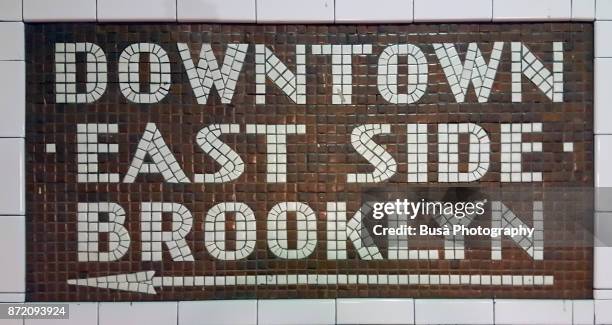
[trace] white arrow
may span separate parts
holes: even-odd
[[[151,294],[156,294],[155,287],[202,287],[248,285],[260,286],[265,285],[344,285],[357,284],[380,285],[448,285],[515,286],[552,286],[554,282],[554,275],[486,275],[436,274],[292,274],[268,275],[192,276],[168,276],[154,277],[155,271],[144,271],[135,273],[79,279],[70,279],[66,282],[71,285],[113,289],[118,290]]]

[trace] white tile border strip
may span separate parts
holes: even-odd
[[[163,21],[217,22],[233,22],[318,23],[343,23],[376,22],[380,23],[401,21],[456,22],[468,22],[489,21],[489,15],[483,9],[479,14],[469,10],[454,11],[446,17],[443,13],[423,13],[413,6],[413,13],[407,12],[404,19],[395,17],[388,20],[384,17],[373,17],[364,16],[360,19],[354,11],[349,13],[339,12],[335,0],[330,0],[334,5],[332,9],[327,8],[322,12],[308,12],[306,17],[288,19],[284,16],[269,18],[265,16],[266,11],[259,12],[256,5],[250,14],[251,3],[265,0],[233,0],[232,4],[244,1],[247,9],[239,15],[225,17],[228,8],[219,7],[218,14],[190,12],[184,16],[178,10],[173,18],[170,11],[153,8],[141,7],[142,11],[138,17],[112,16],[109,20],[126,22]],[[506,10],[504,6],[495,8],[502,0],[477,0],[485,5],[491,3],[491,20],[536,21],[577,21],[612,20],[612,0],[571,0],[569,12],[565,0],[559,9],[544,5],[538,6],[535,14],[531,11],[528,17],[513,13],[515,2]],[[59,8],[49,8],[44,10],[31,4],[41,0],[25,0],[22,6],[19,0],[2,0],[0,21],[52,22],[57,21],[102,21],[105,17],[99,17],[98,8],[91,9],[92,0],[60,0],[63,5],[71,10],[66,10],[54,3]],[[589,311],[594,310],[594,318],[597,324],[607,324],[612,322],[612,286],[595,290],[594,295],[596,300],[577,300],[572,303],[572,321],[577,324],[594,324],[589,319]],[[24,293],[4,292],[0,286],[0,300],[23,300]],[[548,300],[515,300],[510,304],[519,308],[527,308],[534,302],[551,302]],[[114,305],[127,303],[93,303],[101,308],[100,313],[115,309]],[[594,258],[595,269],[602,268],[602,259],[612,260],[612,253]],[[609,115],[601,103],[596,101],[595,111],[604,116]],[[611,178],[606,174],[612,171],[596,170],[596,179]],[[561,306],[568,308],[566,302],[547,304],[552,311]],[[24,60],[22,52],[10,54],[9,60]],[[595,147],[595,156],[612,148],[606,146],[605,148]],[[511,303],[504,300],[487,300],[500,304],[500,308]],[[553,0],[530,0],[528,4],[549,3]],[[165,302],[155,306],[167,304],[174,305],[179,310],[182,303],[172,302]],[[95,321],[85,320],[78,324],[87,325],[99,324]],[[3,41],[13,41],[13,35],[4,35]],[[464,302],[470,304],[472,300],[453,299],[452,302]],[[559,317],[566,317],[567,309],[562,309]],[[443,4],[445,1],[456,3],[456,0],[435,0]],[[182,322],[177,318],[178,325],[191,324],[186,321]],[[542,319],[542,324],[555,319]],[[337,301],[332,309],[337,313]],[[408,0],[412,4],[421,0]],[[28,321],[24,324],[39,324]],[[367,10],[361,12],[365,15],[369,14]],[[73,10],[77,4],[80,10]],[[501,319],[496,319],[496,324],[500,323]],[[200,0],[205,3],[211,0]],[[297,303],[301,300],[290,300]],[[596,134],[602,134],[596,129]],[[596,80],[596,93],[598,88]],[[134,303],[138,305],[147,303]],[[603,271],[610,272],[607,268]]]

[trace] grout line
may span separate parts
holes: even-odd
[[[255,3],[255,23],[257,24],[259,23],[258,14],[258,2],[257,0],[253,0]]]

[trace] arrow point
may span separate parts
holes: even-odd
[[[155,274],[155,271],[143,271],[134,273],[96,277],[81,279],[71,279],[67,280],[67,284],[71,285],[92,287],[118,290],[132,292],[137,292],[151,294],[156,294],[153,284],[153,278]]]

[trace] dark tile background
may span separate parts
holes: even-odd
[[[461,185],[473,190],[512,193],[537,193],[552,187],[593,188],[593,24],[551,23],[541,24],[290,25],[124,24],[28,24],[26,28],[27,48],[27,300],[36,301],[97,300],[171,300],[256,298],[408,297],[590,298],[592,294],[592,248],[587,235],[592,227],[592,201],[583,200],[562,204],[556,201],[545,202],[545,261],[533,261],[522,251],[505,239],[502,261],[491,261],[488,241],[478,238],[468,239],[465,260],[361,261],[349,244],[348,260],[326,261],[325,206],[329,201],[347,201],[351,217],[368,191],[442,198],[451,184],[406,184],[406,123],[429,123],[429,180],[436,180],[437,158],[436,123],[470,122],[479,124],[490,134],[492,151],[489,172],[478,183]],[[100,171],[125,173],[147,122],[155,122],[189,178],[198,173],[216,171],[215,162],[198,149],[194,136],[204,126],[213,123],[247,123],[306,123],[307,135],[288,137],[288,182],[268,185],[265,180],[265,137],[250,135],[224,135],[222,139],[237,151],[246,163],[246,171],[237,181],[225,184],[163,184],[161,176],[140,176],[134,184],[77,184],[76,123],[118,123],[120,134],[100,136],[101,141],[120,144],[120,154],[101,155]],[[202,43],[212,43],[217,59],[221,62],[227,42],[264,43],[294,71],[295,44],[373,44],[373,56],[353,56],[353,105],[331,105],[331,56],[307,56],[307,105],[296,105],[268,81],[267,105],[255,105],[254,45],[250,47],[231,105],[223,105],[213,90],[206,105],[197,105],[176,47],[176,42],[188,42],[196,59]],[[154,269],[158,275],[208,275],[300,273],[357,273],[512,274],[555,275],[555,286],[420,286],[406,285],[292,286],[159,288],[156,296],[66,285],[67,279],[135,272]],[[106,53],[109,64],[108,85],[105,95],[94,104],[54,104],[54,46],[55,42],[96,42]],[[77,263],[76,202],[114,201],[125,207],[132,240],[130,251],[121,261],[105,263]],[[140,262],[139,213],[140,201],[172,201],[188,206],[196,221],[188,238],[196,262],[172,262],[166,251],[163,262]],[[128,103],[118,90],[117,57],[127,45],[139,42],[159,43],[168,53],[173,67],[171,93],[159,104],[141,105]],[[456,42],[463,61],[468,42],[477,42],[487,61],[494,41],[506,42],[489,103],[478,103],[471,85],[465,103],[457,105],[430,43]],[[257,250],[245,260],[226,262],[213,260],[203,247],[203,219],[210,206],[226,201],[246,202],[256,213],[258,231]],[[426,95],[415,105],[394,105],[386,103],[376,90],[378,53],[392,43],[411,43],[420,47],[429,61],[429,83]],[[318,214],[318,248],[307,260],[278,260],[267,250],[265,233],[267,211],[280,201],[304,201]],[[564,41],[564,103],[553,103],[524,77],[522,103],[511,103],[510,41],[522,41],[550,68],[552,64],[552,41]],[[525,141],[543,141],[543,153],[524,154],[523,170],[543,171],[544,183],[522,184],[500,184],[500,123],[518,123],[542,121],[544,133],[523,136]],[[350,133],[358,124],[391,122],[393,134],[376,137],[399,162],[398,173],[386,184],[346,184],[346,173],[371,171],[371,166],[351,148]],[[531,222],[531,207],[517,195],[511,207],[524,221]],[[442,248],[442,238],[431,238],[414,246]],[[574,153],[563,153],[562,141],[574,141]],[[45,154],[45,143],[57,143],[57,154]],[[400,68],[400,83],[406,84],[406,68]],[[566,244],[546,244],[558,241]]]

